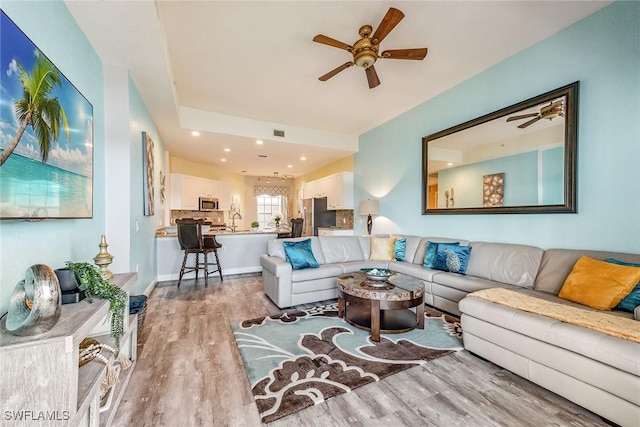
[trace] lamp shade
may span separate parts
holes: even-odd
[[[360,215],[371,215],[378,214],[379,212],[379,204],[378,200],[368,200],[364,201],[360,201],[359,204],[359,209]]]

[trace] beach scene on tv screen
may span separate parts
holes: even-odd
[[[0,219],[35,218],[92,218],[93,153],[93,108],[91,104],[50,60],[37,47],[4,12],[0,12]],[[25,88],[25,81],[41,82],[50,77],[50,91],[43,91],[40,86]],[[25,114],[25,105],[32,106],[33,113]],[[52,122],[52,117],[56,118],[57,124]],[[57,132],[57,138],[50,137]],[[25,131],[20,135],[21,126]],[[16,136],[20,136],[16,145]]]

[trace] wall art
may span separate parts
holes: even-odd
[[[91,104],[4,12],[0,11],[0,117],[0,219],[16,219],[39,220],[50,218],[91,218],[93,214],[93,108]]]
[[[143,160],[143,171],[144,175],[143,180],[144,206],[144,216],[154,216],[154,179],[153,181],[154,173],[154,144],[152,139],[146,132],[142,132]]]

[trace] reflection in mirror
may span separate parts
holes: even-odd
[[[569,85],[454,127],[423,138],[423,208],[425,214],[576,212],[575,193],[575,174],[578,82]]]

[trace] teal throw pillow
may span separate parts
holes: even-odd
[[[308,239],[300,241],[287,241],[283,242],[283,245],[287,261],[292,265],[293,270],[296,270],[308,268],[318,268],[319,265],[313,254],[311,246],[311,239]]]
[[[394,251],[395,255],[395,259],[398,261],[406,261],[405,257],[406,243],[406,238],[401,238],[396,240],[395,245]]]
[[[447,246],[445,245],[455,246],[459,246],[460,244],[459,242],[447,243],[439,243],[435,242],[427,241],[427,245],[424,259],[423,266],[427,268],[435,268],[436,256],[438,249],[439,245]]]
[[[634,312],[635,308],[640,305],[640,281],[629,294],[625,297],[622,300],[614,309],[630,312]],[[605,262],[621,265],[628,266],[636,267],[640,267],[640,264],[636,263],[631,263],[625,262],[611,258],[606,258]]]
[[[435,265],[435,269],[462,274],[466,274],[466,272],[472,248],[468,246],[450,245],[444,245],[440,244],[437,249]]]

